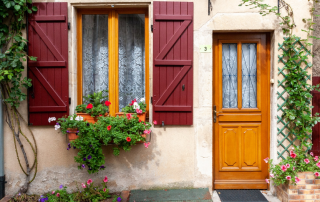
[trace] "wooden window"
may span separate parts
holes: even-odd
[[[96,56],[104,59],[107,67],[103,71],[92,73],[97,76],[105,75],[104,80],[106,88],[109,90],[109,99],[112,104],[110,106],[110,114],[113,115],[122,109],[118,106],[123,106],[123,97],[119,96],[122,92],[123,72],[121,73],[122,69],[125,68],[126,64],[123,65],[121,58],[125,58],[128,65],[132,59],[136,61],[137,57],[128,56],[127,52],[133,51],[138,52],[138,58],[143,60],[143,64],[138,66],[144,66],[144,75],[140,75],[141,81],[140,89],[144,87],[143,91],[144,97],[147,104],[147,112],[149,109],[149,32],[149,21],[147,8],[124,8],[120,9],[79,9],[77,12],[77,43],[78,47],[77,52],[78,59],[77,76],[77,104],[82,104],[86,83],[83,72],[86,64],[84,64],[83,59],[89,56],[82,53],[88,45],[83,42],[84,37],[86,38],[90,35],[94,40],[99,40],[103,43],[107,43],[107,45],[102,48],[107,48],[107,53],[103,56]],[[126,46],[131,44],[125,41],[122,41],[122,38],[135,37],[138,32],[144,34],[144,39],[143,44],[140,49],[128,50],[125,54],[121,52],[123,44]],[[87,22],[90,26],[90,21],[85,21],[93,16],[102,28],[99,32],[99,38],[92,36],[83,29]],[[132,16],[142,19],[143,23],[140,27],[126,28],[123,23],[127,20],[132,20]],[[92,48],[93,54],[97,53],[96,48]],[[92,57],[92,61],[94,62],[96,58]],[[92,28],[97,28],[92,23]],[[132,67],[130,71],[135,71]],[[125,98],[129,99],[130,95]],[[126,25],[130,25],[129,21]],[[101,49],[101,45],[97,49]],[[102,87],[99,89],[95,91],[101,90]],[[121,75],[118,74],[120,70]]]

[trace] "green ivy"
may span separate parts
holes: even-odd
[[[31,60],[35,61],[37,58],[27,55],[27,40],[23,38],[22,31],[26,29],[25,17],[26,13],[32,13],[33,11],[37,11],[37,7],[33,6],[33,7],[27,5],[32,3],[32,0],[2,0],[0,3],[0,48],[1,46],[0,57],[1,62],[0,65],[0,81],[2,88],[2,94],[5,98],[5,102],[9,104],[13,107],[18,108],[21,101],[26,100],[26,94],[21,91],[22,87],[26,88],[31,87],[31,79],[22,76],[22,72],[24,71],[23,61],[26,61],[28,57]]]

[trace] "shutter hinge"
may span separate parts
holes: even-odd
[[[153,97],[151,97],[151,104],[153,104]]]
[[[68,22],[68,30],[72,29],[71,28],[70,22]]]
[[[153,25],[151,25],[151,31],[153,34]]]
[[[71,97],[69,97],[69,104],[71,104]]]

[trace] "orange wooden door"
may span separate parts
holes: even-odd
[[[268,176],[268,165],[262,160],[269,156],[269,109],[270,101],[269,42],[269,35],[265,33],[242,33],[220,34],[213,34],[213,112],[214,116],[213,131],[214,131],[213,180],[214,189],[268,189],[268,184],[264,181]]]

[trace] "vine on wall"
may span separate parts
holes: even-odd
[[[301,19],[305,24],[306,29],[302,29],[302,31],[307,33],[307,37],[303,39],[293,33],[293,30],[296,26],[294,19],[294,15],[292,7],[288,3],[283,0],[280,0],[280,5],[285,9],[285,13],[278,12],[278,7],[276,6],[271,7],[270,5],[264,4],[262,0],[242,0],[242,2],[239,6],[245,5],[246,6],[251,6],[252,9],[259,8],[261,16],[265,16],[272,13],[279,17],[281,19],[280,24],[284,35],[285,35],[283,43],[279,48],[283,50],[281,55],[278,56],[280,61],[284,63],[285,77],[283,85],[288,95],[283,106],[283,112],[282,117],[289,125],[290,132],[299,140],[301,145],[300,149],[304,148],[311,149],[312,144],[308,142],[309,136],[312,131],[312,127],[320,121],[318,114],[312,117],[312,106],[310,105],[312,97],[311,90],[319,90],[319,86],[312,86],[307,82],[310,77],[307,70],[308,68],[312,67],[312,63],[308,62],[308,57],[311,53],[310,49],[312,44],[310,39],[320,39],[317,37],[312,35],[314,22],[313,21],[315,6],[319,1],[317,0],[310,0],[313,6],[310,9],[310,17]]]
[[[27,127],[31,135],[33,143],[32,143],[21,128],[21,124],[28,126],[26,122],[18,111],[19,106],[22,101],[26,100],[27,96],[21,89],[31,87],[31,80],[26,77],[23,77],[22,73],[24,70],[23,62],[28,58],[35,61],[37,58],[27,55],[27,41],[22,34],[22,30],[25,30],[26,26],[25,20],[27,14],[37,10],[37,8],[30,6],[33,0],[0,0],[0,45],[1,49],[0,54],[0,88],[5,110],[5,119],[10,129],[11,129],[14,141],[15,150],[19,164],[26,177],[26,181],[20,189],[20,193],[25,193],[28,189],[29,184],[34,180],[37,170],[37,147],[34,136],[31,130]],[[25,148],[22,142],[22,138],[25,139],[31,148],[34,156],[34,161],[30,166]],[[25,166],[22,165],[17,148],[17,141],[19,145],[25,162]],[[31,175],[32,170],[34,170],[33,175]]]

